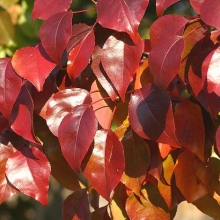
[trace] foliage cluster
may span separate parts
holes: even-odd
[[[195,205],[203,212],[217,220],[220,220],[220,161],[218,157],[220,153],[220,130],[219,126],[220,98],[220,48],[219,44],[220,28],[220,3],[216,0],[190,0],[190,4],[199,15],[193,16],[182,16],[171,14],[163,15],[166,9],[179,0],[156,0],[156,11],[159,18],[150,26],[150,40],[142,40],[138,33],[138,26],[149,4],[149,0],[92,0],[93,8],[80,11],[71,10],[72,0],[35,0],[31,20],[41,19],[43,22],[39,34],[41,42],[34,46],[26,46],[16,51],[11,58],[0,58],[0,203],[19,192],[23,193],[46,205],[50,174],[54,176],[60,184],[75,192],[66,198],[63,205],[63,220],[76,219],[135,219],[173,219],[179,203],[185,200]],[[77,14],[88,11],[97,12],[96,22],[90,26],[84,23],[76,23],[74,19]],[[105,207],[99,207],[99,195],[109,201]]]

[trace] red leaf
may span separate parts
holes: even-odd
[[[150,83],[141,89],[137,90],[132,96],[129,105],[129,115],[130,123],[135,132],[142,137],[151,140],[167,144],[174,146],[179,147],[179,144],[175,135],[175,127],[173,115],[172,111],[172,107],[169,95],[167,93],[160,90],[155,86]]]
[[[40,29],[40,38],[43,46],[46,51],[56,64],[57,64],[62,67],[62,63],[61,58],[64,51],[72,34],[72,18],[73,16],[71,12],[62,12],[52,16],[47,20],[44,22]]]
[[[90,58],[94,49],[95,43],[95,36],[93,30],[94,29],[91,29],[79,44],[74,47],[69,53],[69,55],[67,65],[67,71],[69,75],[69,77],[73,80],[80,75],[83,70],[87,67]]]
[[[182,36],[184,29],[185,26],[188,21],[187,19],[181,16],[175,15],[165,15],[156,20],[152,25],[150,29],[150,41],[152,48],[162,41],[165,43],[166,42],[166,38],[171,38],[175,36]]]
[[[93,212],[92,213],[92,220],[98,220],[96,219],[103,220],[109,220],[113,219],[109,217],[108,210],[108,206],[104,206],[100,208],[99,208]]]
[[[205,130],[202,113],[201,109],[199,105],[195,104],[188,100],[184,100],[186,101],[182,101],[175,112],[174,116],[176,127],[176,134],[179,141],[182,146],[188,150],[195,154],[203,161],[204,161],[204,157],[205,135]]]
[[[206,23],[209,25],[213,26],[218,29],[220,29],[220,23],[219,19],[220,9],[220,2],[217,0],[204,0],[201,5],[200,9],[201,19]]]
[[[207,76],[207,80],[208,86],[207,88],[209,93],[215,92],[219,97],[220,95],[220,86],[219,82],[220,76],[220,68],[219,64],[220,58],[220,47],[217,47],[217,48],[210,52],[204,60],[202,64],[202,75]]]
[[[119,32],[127,32],[135,43],[139,42],[138,28],[140,21],[142,18],[148,5],[149,1],[150,0],[141,0],[143,1],[135,0],[120,0],[116,1],[112,0],[101,0],[97,2],[97,22],[99,22],[103,27],[115,30]]]
[[[158,16],[162,16],[165,10],[170,6],[180,0],[156,0],[156,11]]]
[[[98,45],[96,45],[92,56],[92,60],[91,67],[99,82],[106,91],[113,101],[115,100],[117,96],[117,92],[113,84],[109,79],[105,71],[101,62],[101,58],[102,50]]]
[[[5,130],[9,128],[10,128],[8,121],[0,112],[0,133]]]
[[[78,88],[71,88],[73,89],[68,89],[62,90],[55,94],[48,100],[46,118],[47,124],[51,132],[56,136],[58,136],[58,128],[64,116],[71,112],[74,107],[78,105],[85,104],[91,104],[92,100],[89,94],[86,90]]]
[[[34,7],[32,13],[32,19],[33,21],[38,18],[44,20],[48,19],[51,16],[55,14],[60,12],[67,11],[69,8],[72,2],[72,0],[35,0],[34,3]]]
[[[69,164],[74,171],[79,172],[81,163],[88,150],[90,146],[93,141],[98,125],[96,117],[94,112],[90,105],[84,105],[79,105],[73,108],[70,113],[65,116],[62,121],[59,127],[58,132],[58,136],[61,147],[62,153]]]
[[[16,74],[11,65],[11,59],[7,58],[2,58],[4,59],[0,59],[0,110],[3,115],[7,118],[9,119],[10,118],[10,114],[14,104],[19,94],[22,83],[22,81],[20,77]]]
[[[91,219],[91,214],[89,208],[88,196],[86,188],[81,190],[77,191],[68,196],[66,200],[65,200],[63,204],[62,219],[65,220],[87,220]]]
[[[13,154],[15,150],[12,146],[8,145],[8,146],[4,143],[5,139],[1,134],[0,139],[0,204],[8,198],[12,196],[17,193],[18,193],[18,190],[12,186],[6,177],[5,173],[6,169],[6,163],[9,157]]]
[[[194,10],[199,14],[200,14],[200,10],[201,6],[204,1],[205,0],[190,0],[190,3]]]
[[[124,158],[123,147],[121,143],[115,133],[110,130],[98,130],[95,136],[94,143],[94,148],[92,149],[92,153],[86,165],[84,170],[84,174],[88,180],[97,192],[104,198],[108,200],[111,198],[111,194],[119,182],[122,176],[125,166]]]
[[[44,82],[47,77],[55,67],[55,64],[51,61],[49,57],[46,53],[41,44],[36,45],[38,46],[32,47],[25,47],[16,51],[12,59],[12,65],[16,72],[22,77],[29,80],[37,89],[38,91],[42,91]]]
[[[20,93],[15,103],[11,113],[10,124],[12,130],[23,138],[32,142],[39,143],[36,138],[34,134],[33,125],[33,102],[29,92],[26,88],[24,84],[21,89]]]
[[[127,35],[123,33],[124,34],[116,34],[109,37],[104,44],[103,49],[101,60],[103,67],[107,74],[109,78],[115,87],[121,98],[123,100],[125,99],[125,95],[127,88],[130,83],[139,64],[142,52],[142,41],[139,41],[137,45],[135,45],[132,43]]]
[[[219,155],[220,153],[220,128],[219,126],[216,132],[216,145]]]
[[[46,205],[47,203],[47,192],[49,187],[50,165],[45,155],[40,151],[36,148],[29,148],[25,147],[20,149],[22,150],[14,153],[10,156],[6,164],[6,174],[10,182],[23,193],[35,199],[41,203],[41,204]]]
[[[154,46],[149,55],[149,65],[151,73],[154,75],[154,81],[157,86],[163,90],[166,90],[169,85],[173,79],[176,75],[180,67],[181,63],[181,55],[183,51],[184,47],[184,42],[182,37],[178,36],[173,36],[175,37],[166,38],[166,40],[159,43],[155,46]]]

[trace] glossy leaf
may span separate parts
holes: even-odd
[[[6,164],[6,173],[7,177],[12,184],[22,192],[27,195],[37,200],[43,205],[47,205],[47,194],[49,186],[50,166],[49,162],[44,154],[36,148],[29,148],[25,147],[20,149],[22,150],[14,153],[10,156]]]
[[[92,150],[91,155],[88,160],[84,169],[84,174],[88,180],[94,188],[101,196],[107,200],[111,199],[112,190],[114,190],[116,186],[119,182],[122,176],[125,167],[123,147],[121,143],[115,133],[110,130],[98,130],[95,136],[94,141],[94,146]]]
[[[220,11],[220,2],[215,0],[204,0],[201,5],[200,8],[201,19],[206,23],[209,25],[213,26],[218,29],[220,29],[220,23],[218,18]]]
[[[48,18],[57,13],[63,12],[68,10],[72,2],[71,0],[48,0],[44,1],[40,0],[35,0],[34,3],[34,7],[32,13],[32,19],[33,21],[38,18],[44,20],[48,19]]]
[[[166,41],[161,41],[155,46],[154,46],[149,55],[149,64],[150,70],[154,77],[154,81],[157,86],[163,90],[166,90],[169,85],[176,75],[180,67],[181,63],[181,55],[183,51],[184,47],[184,42],[182,37],[178,36],[173,36],[169,38],[166,38]]]
[[[184,100],[186,101],[182,101],[175,112],[174,116],[176,127],[176,134],[179,141],[182,146],[189,151],[190,151],[195,154],[203,161],[204,161],[204,157],[205,135],[205,130],[202,113],[201,109],[199,105],[195,104],[188,100]]]
[[[10,118],[10,114],[14,104],[19,94],[22,83],[22,81],[20,77],[16,74],[11,65],[11,59],[7,58],[2,58],[4,59],[0,59],[0,110],[3,115],[7,118],[9,119]]]
[[[9,123],[13,131],[25,139],[32,142],[39,143],[35,136],[33,126],[33,102],[29,92],[26,88],[24,84],[21,89],[20,93],[14,105],[11,113],[11,117]]]
[[[78,77],[81,73],[87,66],[89,62],[91,56],[93,52],[95,44],[95,36],[92,28],[82,40],[79,44],[72,48],[69,54],[67,65],[67,70],[69,77],[73,80]]]
[[[67,197],[63,204],[63,210],[62,219],[65,220],[85,220],[83,219],[90,220],[91,218],[91,214],[89,209],[89,205],[87,191],[86,189],[81,189],[83,190],[77,191],[73,193]]]
[[[4,143],[5,141],[5,139],[3,135],[1,135],[0,138],[0,176],[0,204],[6,200],[8,198],[14,195],[19,192],[8,180],[5,174],[6,170],[6,164],[8,159],[15,151],[15,149],[9,144]]]
[[[139,0],[120,0],[115,2],[114,0],[102,0],[97,2],[97,22],[103,26],[103,27],[115,30],[119,32],[127,32],[135,43],[139,42],[138,28],[140,21],[141,20],[148,5],[149,1],[150,0],[137,1]]]
[[[72,16],[73,16],[71,12],[62,12],[52,16],[43,23],[40,30],[40,38],[43,46],[46,51],[56,64],[58,64],[61,68],[62,66],[62,60],[61,62],[62,55],[71,37],[72,31]]]
[[[219,81],[220,75],[219,71],[220,69],[219,65],[220,55],[220,47],[217,47],[215,50],[211,51],[208,55],[204,60],[202,64],[202,74],[207,75],[207,80],[208,86],[207,88],[209,93],[215,92],[219,97],[220,95],[220,90]]]
[[[125,135],[122,140],[122,143],[124,147],[125,157],[125,171],[122,177],[121,182],[127,186],[130,189],[137,195],[141,195],[140,194],[141,187],[146,175],[147,170],[150,164],[151,155],[150,154],[150,150],[148,145],[144,139],[143,139],[135,133],[131,131],[130,131],[125,134]]]
[[[190,3],[191,5],[198,14],[200,14],[200,10],[201,6],[204,1],[205,0],[190,0]]]
[[[79,172],[81,163],[88,150],[90,146],[93,141],[98,125],[98,123],[93,110],[90,105],[84,105],[79,105],[73,108],[70,113],[65,116],[62,121],[59,127],[58,132],[58,136],[61,147],[62,153],[69,164],[74,171]]]
[[[104,44],[102,54],[101,61],[104,69],[109,78],[115,87],[122,100],[124,101],[127,88],[130,83],[139,64],[142,52],[142,43],[140,40],[137,45],[134,45],[126,34],[116,34],[108,38]]]
[[[200,180],[196,174],[197,171],[194,166],[194,161],[198,161],[199,159],[193,154],[187,151],[184,152],[178,156],[177,161],[174,172],[177,186],[185,198],[188,202],[193,202],[201,198],[207,194],[208,194],[206,187]],[[190,186],[189,188],[189,184],[190,182]]]
[[[188,21],[185,17],[183,17],[176,15],[164,15],[158,19],[151,25],[150,30],[150,41],[152,48],[162,41],[165,43],[166,43],[166,38],[171,38],[177,36],[182,36],[184,31],[184,28],[186,24]]]
[[[165,10],[170,6],[175,3],[179,1],[180,0],[157,0],[156,3],[156,11],[158,16],[162,16]]]
[[[73,89],[68,89],[62,90],[52,96],[48,101],[46,117],[47,124],[51,132],[56,136],[58,135],[58,129],[62,120],[64,116],[71,112],[74,107],[78,105],[85,104],[91,104],[92,102],[91,98],[88,92],[85,90],[78,88],[71,88]]]
[[[170,99],[169,95],[167,93],[160,90],[154,85],[149,84],[141,89],[136,91],[132,96],[129,105],[129,115],[130,123],[135,132],[142,137],[150,140],[168,144],[179,147],[179,144],[176,138],[175,133],[175,128],[172,110]]]
[[[42,91],[45,80],[51,72],[55,67],[55,65],[51,60],[49,56],[46,53],[41,44],[36,45],[38,46],[32,47],[25,47],[18,50],[17,50],[13,56],[12,61],[12,66],[18,75],[19,75],[25,79],[29,80],[37,89],[38,91]]]

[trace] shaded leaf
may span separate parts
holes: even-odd
[[[62,55],[71,37],[72,31],[72,16],[73,16],[71,12],[62,12],[60,13],[52,15],[49,19],[48,19],[44,22],[40,29],[40,38],[43,46],[46,51],[56,64],[57,64],[61,67],[62,67],[62,63],[61,61]]]
[[[156,11],[158,16],[162,16],[165,10],[170,6],[175,3],[179,1],[180,0],[157,0],[156,3]]]
[[[7,119],[0,113],[0,133],[7,129],[11,128],[10,127]]]
[[[101,60],[103,67],[107,74],[107,75],[115,87],[122,100],[124,101],[127,88],[130,83],[139,64],[142,52],[142,43],[140,40],[137,45],[134,45],[126,34],[122,33],[123,34],[117,33],[117,34],[110,36],[106,41],[103,47],[102,55]]]
[[[167,37],[166,40],[160,42],[153,47],[149,55],[149,64],[150,70],[152,74],[154,77],[154,81],[156,85],[160,88],[164,90],[166,90],[169,85],[173,79],[176,75],[180,67],[181,63],[181,55],[183,51],[184,47],[184,42],[182,37],[178,36],[174,36],[170,37]]]
[[[11,59],[7,58],[2,58],[4,59],[0,59],[0,110],[3,115],[7,118],[9,119],[10,117],[11,111],[16,100],[18,96],[22,85],[22,81],[20,77],[16,74],[11,65]]]
[[[216,145],[219,155],[220,153],[220,127],[218,127],[216,133]]]
[[[70,78],[71,79],[73,80],[80,75],[82,71],[86,68],[89,62],[91,56],[93,52],[95,44],[95,36],[92,28],[87,34],[88,35],[83,36],[83,38],[79,44],[78,44],[70,50],[67,65],[67,71]]]
[[[92,220],[98,220],[96,219],[103,220],[111,220],[110,216],[109,216],[107,208],[109,207],[107,206],[103,206],[105,207],[102,207],[98,209],[93,212],[92,213]]]
[[[185,151],[178,156],[177,161],[174,172],[177,186],[185,198],[188,202],[193,202],[201,198],[207,194],[208,194],[208,192],[205,185],[201,182],[197,175],[197,171],[194,166],[194,161],[200,160],[195,156],[195,155],[187,151]],[[190,182],[190,186],[189,188],[189,184]]]
[[[14,105],[11,113],[11,117],[9,123],[13,131],[25,139],[32,142],[39,143],[35,136],[33,126],[33,102],[29,92],[25,86],[24,84],[21,89],[20,93]]]
[[[74,107],[71,111],[71,113],[67,114],[63,119],[59,127],[58,132],[58,136],[61,147],[62,153],[69,164],[74,171],[79,172],[81,163],[88,150],[90,146],[93,141],[98,125],[96,117],[94,112],[90,105],[83,104],[85,105],[79,105]]]
[[[115,30],[119,32],[127,32],[135,43],[139,42],[138,28],[140,21],[141,20],[148,5],[149,1],[150,0],[137,1],[139,0],[120,0],[115,2],[114,0],[102,0],[97,2],[97,22],[99,22],[103,27]]]
[[[122,176],[125,167],[123,147],[121,143],[115,133],[110,130],[98,130],[95,136],[94,141],[94,147],[92,150],[91,155],[85,165],[84,174],[88,180],[94,188],[101,196],[107,200],[111,199],[111,194],[114,189],[119,182]]]
[[[69,8],[72,2],[71,0],[49,0],[45,1],[39,0],[35,0],[34,3],[34,7],[32,13],[32,19],[33,21],[38,18],[44,20],[48,19],[48,18],[57,13],[67,11]]]
[[[182,146],[189,151],[190,151],[195,154],[203,161],[204,161],[204,157],[205,135],[205,129],[204,125],[202,112],[200,106],[188,100],[186,100],[181,102],[174,114],[175,123],[176,127],[176,134],[179,141]]]
[[[55,67],[55,65],[51,60],[49,56],[46,53],[41,44],[36,45],[38,46],[32,47],[25,47],[16,51],[12,58],[12,66],[18,75],[19,75],[24,78],[29,80],[37,89],[38,91],[42,91],[45,80],[51,72]]]
[[[179,144],[176,138],[175,133],[175,128],[170,98],[168,94],[158,89],[155,85],[151,84],[147,84],[146,86],[141,89],[135,91],[135,93],[133,94],[129,103],[129,117],[130,123],[135,132],[142,137],[150,140],[159,142],[167,144],[174,146],[179,147]]]
[[[40,151],[36,148],[32,147],[33,148],[24,147],[20,149],[22,151],[17,151],[10,156],[6,164],[6,173],[7,177],[12,184],[22,192],[27,195],[37,200],[43,205],[47,205],[47,194],[49,186],[50,165],[45,155]]]
[[[62,217],[63,220],[90,220],[91,218],[91,214],[89,209],[89,205],[87,191],[86,189],[82,189],[73,193],[67,197],[63,204]]]
[[[86,90],[78,88],[71,88],[73,89],[68,89],[62,90],[55,94],[48,100],[46,118],[47,124],[51,132],[56,136],[58,135],[58,129],[62,120],[64,116],[71,112],[74,107],[78,105],[85,104],[91,104],[92,100],[89,94]]]
[[[200,7],[200,11],[201,19],[207,24],[213,26],[218,29],[220,29],[220,23],[218,18],[220,11],[220,2],[215,0],[203,0]]]

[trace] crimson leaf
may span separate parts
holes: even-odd
[[[94,141],[94,148],[92,149],[92,153],[86,165],[84,170],[84,174],[88,180],[97,192],[104,198],[108,200],[111,198],[111,194],[119,182],[122,176],[125,166],[124,158],[123,147],[121,143],[115,133],[110,130],[98,130],[95,136]]]
[[[59,127],[58,131],[58,135],[59,141],[61,145],[61,148],[63,155],[71,167],[74,171],[79,172],[81,163],[89,148],[94,138],[98,125],[96,117],[94,112],[90,105],[83,104],[85,105],[79,105],[73,108],[70,113],[65,116],[62,121]]]
[[[205,0],[190,0],[190,3],[191,5],[198,14],[200,14],[200,10],[201,6],[204,1]]]
[[[3,115],[7,118],[9,119],[10,118],[10,114],[14,104],[19,94],[22,83],[22,81],[20,77],[16,74],[11,65],[11,59],[7,58],[2,58],[4,59],[0,59],[0,110]]]
[[[10,156],[6,164],[6,173],[7,177],[12,184],[22,192],[27,195],[35,199],[41,203],[41,204],[46,205],[47,203],[47,192],[49,187],[50,165],[45,155],[40,151],[36,148],[32,147],[33,148],[24,147],[20,149],[22,151],[17,151]]]
[[[178,147],[179,145],[178,141],[175,135],[175,127],[171,103],[169,95],[165,92],[162,91],[152,84],[148,84],[141,89],[135,91],[135,93],[133,94],[129,103],[129,117],[131,126],[137,134],[144,138]]]
[[[41,44],[36,45],[38,46],[32,47],[25,47],[16,51],[12,58],[12,65],[15,70],[17,74],[24,78],[29,80],[37,89],[38,91],[42,91],[44,82],[47,77],[55,67],[55,65],[51,60],[47,53],[45,51]]]
[[[60,12],[67,11],[69,8],[72,2],[72,0],[35,0],[34,3],[34,7],[32,13],[32,19],[33,21],[38,18],[45,20],[49,18],[51,16],[55,14]]]
[[[170,6],[180,0],[156,0],[156,11],[158,16],[162,16],[164,12],[164,10],[165,10]]]
[[[140,21],[141,20],[148,5],[149,1],[150,0],[141,0],[143,1],[135,0],[120,0],[116,1],[112,0],[99,0],[97,3],[97,20],[103,27],[115,30],[119,32],[127,32],[135,43],[139,42],[138,28]]]

